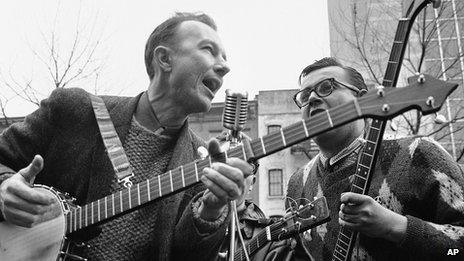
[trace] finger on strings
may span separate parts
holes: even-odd
[[[216,162],[214,163],[213,163],[209,169],[218,173],[233,181],[233,182],[238,184],[244,182],[244,178],[245,178],[243,173],[240,169],[223,163]],[[209,168],[204,168],[207,169]]]
[[[367,200],[368,196],[352,192],[345,192],[347,193],[342,193],[340,199],[341,203],[345,203],[347,205],[352,204],[356,204],[356,205],[364,203]]]
[[[359,219],[360,218],[356,215],[347,214],[341,211],[339,211],[339,218],[340,218],[345,221],[347,222],[356,223]]]
[[[340,226],[346,227],[351,229],[355,229],[359,227],[359,225],[358,224],[346,221],[340,218],[338,219]]]
[[[207,177],[203,175],[201,178],[201,180],[205,185],[210,193],[214,194],[214,195],[225,203],[229,200],[229,198],[226,191],[225,191],[217,185]],[[206,195],[205,193],[204,196]]]
[[[205,177],[216,185],[222,190],[226,192],[229,197],[233,197],[234,198],[240,196],[242,191],[241,186],[237,185],[234,181],[223,175],[222,174],[215,171],[207,168],[204,172],[204,177]]]
[[[231,157],[233,158],[227,158],[226,163],[231,166],[239,169],[242,171],[245,177],[245,178],[252,174],[253,172],[254,166],[251,164],[241,159]]]
[[[340,211],[346,214],[355,214],[359,213],[362,207],[362,205],[348,204],[342,203],[340,207]]]

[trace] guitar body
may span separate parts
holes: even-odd
[[[17,226],[4,221],[0,223],[0,260],[17,261],[30,261],[28,260],[41,261],[60,260],[61,252],[65,243],[66,223],[65,218],[65,214],[67,210],[66,201],[60,193],[51,188],[45,186],[37,185],[34,188],[44,193],[47,193],[55,197],[61,205],[61,212],[59,216],[52,219],[29,228]]]

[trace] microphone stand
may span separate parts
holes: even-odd
[[[237,232],[241,243],[244,244],[243,238],[240,231],[240,226],[237,208],[236,200],[234,200],[229,203],[229,205],[231,216],[229,228],[230,228],[229,256],[229,261],[234,261],[235,251],[235,239],[236,237],[235,235]],[[225,138],[229,143],[230,148],[236,147],[241,144],[241,140],[242,136],[241,137],[240,131],[234,130],[230,130],[229,135]],[[246,249],[244,247],[243,249],[247,261],[250,260]],[[248,193],[245,190],[244,193]]]
[[[236,201],[236,200],[234,200],[229,203],[229,205],[231,216],[229,228],[230,228],[229,234],[230,233],[229,255],[229,261],[234,261],[235,245],[236,221],[237,210]],[[236,147],[240,143],[239,139],[240,131],[230,130],[229,134],[226,139],[229,143],[230,144],[230,148]]]

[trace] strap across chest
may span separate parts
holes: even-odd
[[[112,165],[119,184],[121,183],[127,188],[132,186],[132,181],[129,179],[134,176],[133,172],[121,142],[114,127],[107,109],[101,97],[90,95],[91,99],[92,105],[97,122],[103,142],[105,146],[107,153]]]

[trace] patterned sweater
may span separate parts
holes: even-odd
[[[427,138],[388,140],[383,142],[368,194],[384,206],[407,217],[407,229],[405,238],[398,244],[379,239],[360,236],[356,242],[351,260],[444,260],[449,258],[453,260],[464,260],[464,177],[458,165],[439,144]],[[339,229],[338,220],[338,212],[340,204],[340,194],[350,190],[350,181],[355,171],[357,156],[357,151],[331,166],[324,166],[318,161],[311,167],[307,167],[291,176],[288,188],[288,196],[295,199],[303,196],[308,199],[324,195],[327,199],[331,214],[331,221],[299,235],[297,248],[305,249],[317,260],[330,260],[335,246]],[[449,255],[449,249],[458,249],[458,256]],[[302,179],[307,176],[307,181]]]

